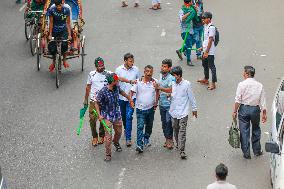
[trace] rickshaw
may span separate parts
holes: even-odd
[[[26,7],[24,15],[25,25],[25,36],[28,41],[29,39],[30,48],[32,56],[34,56],[36,53],[37,49],[36,44],[39,39],[38,38],[38,34],[42,32],[41,28],[43,20],[43,14],[42,16],[43,11],[35,11],[31,10],[31,0],[27,0],[26,3]],[[33,16],[28,17],[28,15],[30,15],[32,14]]]
[[[81,58],[81,71],[85,70],[84,69],[84,65],[85,47],[85,37],[82,33],[83,31],[83,27],[85,23],[82,17],[82,7],[81,0],[65,0],[64,3],[70,6],[71,10],[70,9],[71,27],[72,39],[69,45],[66,59]],[[43,35],[39,34],[39,39],[37,45],[37,70],[40,71],[40,66],[41,56],[49,59],[53,59],[52,55],[48,53],[47,47],[47,43],[46,43],[48,35],[48,16],[45,14],[45,20],[43,26]],[[55,64],[56,86],[58,88],[60,84],[60,78],[62,63],[63,56],[60,49],[57,49],[57,52]],[[61,48],[61,43],[65,40],[51,39],[57,42],[56,43],[57,48]],[[48,9],[51,5],[50,0],[47,0],[45,8],[44,13],[46,13]]]

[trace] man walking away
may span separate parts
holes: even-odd
[[[159,95],[158,91],[155,89],[156,81],[153,77],[152,79],[153,72],[153,68],[151,65],[147,65],[144,69],[144,75],[142,78],[138,80],[136,84],[132,87],[130,95],[132,97],[136,92],[136,103],[137,125],[137,146],[136,151],[139,153],[143,153],[143,150],[144,146],[147,147],[151,145],[150,142],[150,137],[152,133],[152,130],[154,118],[154,114],[157,106]],[[145,132],[143,135],[144,129],[144,124],[145,126]]]
[[[185,53],[185,54],[187,57],[187,65],[192,66],[193,66],[190,56],[191,56],[191,51],[193,40],[193,24],[192,20],[196,17],[197,14],[195,9],[193,5],[192,7],[192,0],[184,0],[184,4],[180,10],[179,13],[179,19],[181,27],[181,36],[183,40],[185,40],[184,46],[180,49],[176,50],[176,52],[181,61],[182,59],[183,61],[182,53],[186,52]]]
[[[132,65],[134,64],[134,56],[130,53],[126,53],[124,56],[124,64],[123,64],[116,69],[116,73],[122,81],[119,83],[121,90],[125,91],[126,94],[129,94],[132,87],[132,84],[136,83],[136,81],[139,77],[139,70],[136,66]],[[119,103],[121,111],[125,134],[126,144],[127,147],[130,147],[132,144],[131,140],[132,124],[134,108],[131,107],[129,102],[126,98],[121,95],[119,97]],[[135,102],[136,97],[135,95],[132,97],[134,102]]]
[[[217,77],[215,63],[214,64],[216,46],[215,46],[214,42],[216,31],[216,29],[211,20],[212,18],[212,13],[209,12],[205,12],[202,17],[202,18],[204,25],[204,33],[203,50],[202,65],[204,69],[204,78],[198,80],[199,83],[207,85],[209,84],[209,69],[211,70],[212,78],[212,83],[208,86],[208,90],[214,90],[216,87]]]
[[[207,189],[237,189],[235,185],[229,184],[231,183],[226,182],[226,178],[228,175],[228,169],[225,165],[221,163],[221,164],[218,165],[215,170],[216,178],[218,180],[213,183],[207,186]]]
[[[262,122],[265,123],[267,119],[266,110],[266,105],[265,94],[264,90],[263,85],[254,79],[255,69],[251,66],[245,66],[243,74],[244,80],[238,84],[236,94],[234,107],[234,111],[232,115],[234,120],[235,120],[238,114],[240,133],[241,147],[243,154],[244,159],[251,159],[250,152],[250,123],[252,126],[252,134],[251,139],[253,152],[255,156],[259,156],[263,154],[261,147],[260,140],[261,136],[260,121],[260,114],[262,110]]]
[[[192,111],[192,115],[197,118],[197,108],[195,98],[191,87],[191,83],[188,81],[182,78],[182,68],[179,66],[177,66],[172,68],[171,73],[175,78],[176,82],[173,82],[172,86],[171,103],[169,112],[172,117],[172,122],[174,133],[175,138],[177,145],[177,147],[180,151],[180,156],[183,160],[187,158],[187,156],[185,152],[186,134],[186,130],[188,119],[189,106],[191,103]]]

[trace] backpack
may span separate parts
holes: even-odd
[[[209,26],[214,26],[215,28],[215,35],[214,42],[215,48],[218,44],[220,39],[219,34],[218,28],[216,26],[212,25]]]

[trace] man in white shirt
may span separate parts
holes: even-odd
[[[85,94],[84,105],[88,105],[88,100],[90,96],[89,114],[91,131],[92,131],[92,135],[93,139],[92,140],[92,144],[93,146],[97,146],[97,144],[103,144],[104,140],[105,132],[102,124],[100,124],[99,131],[99,140],[98,138],[98,134],[96,130],[96,124],[97,118],[94,117],[93,109],[95,109],[95,103],[96,97],[98,93],[103,87],[107,85],[106,75],[111,72],[105,70],[104,60],[100,57],[99,57],[95,59],[95,64],[96,70],[90,72],[88,76],[86,90]]]
[[[205,12],[202,16],[202,20],[204,24],[204,38],[202,50],[203,49],[202,65],[204,69],[204,78],[198,80],[199,83],[207,85],[209,84],[209,69],[211,70],[212,78],[212,82],[208,87],[209,90],[214,90],[216,87],[217,78],[216,69],[214,61],[215,57],[215,52],[216,48],[214,43],[216,30],[215,26],[213,25],[211,20],[212,18],[212,13],[208,12]]]
[[[150,146],[150,138],[152,131],[153,124],[154,118],[154,114],[157,107],[159,96],[159,92],[155,88],[156,83],[156,79],[152,78],[153,72],[153,68],[151,65],[147,65],[144,69],[144,76],[140,79],[138,80],[136,84],[132,87],[130,95],[132,97],[136,92],[136,103],[137,125],[137,139],[136,143],[137,143],[136,151],[139,153],[143,153],[143,150],[144,146],[146,147]],[[145,133],[143,133],[144,131],[144,124],[145,126]]]
[[[116,69],[115,73],[124,81],[119,82],[120,88],[120,89],[124,91],[127,94],[129,94],[132,87],[132,84],[136,83],[136,81],[139,77],[139,70],[136,66],[132,65],[134,64],[134,56],[130,53],[126,53],[124,56],[124,64],[123,64]],[[134,108],[131,107],[129,102],[126,98],[121,95],[119,95],[119,103],[122,116],[123,123],[126,142],[126,146],[129,147],[132,145],[131,139],[132,125],[133,116]],[[135,95],[132,97],[134,102],[135,102],[136,97]]]
[[[259,156],[263,154],[261,147],[260,140],[261,136],[260,121],[260,114],[262,110],[262,122],[265,123],[267,119],[266,110],[265,92],[264,91],[263,85],[254,79],[255,69],[251,66],[245,66],[243,74],[244,80],[238,84],[235,100],[234,109],[232,116],[234,120],[236,119],[238,114],[240,133],[241,147],[243,154],[244,159],[251,159],[250,152],[250,122],[252,126],[252,134],[251,139],[253,152],[255,156]]]
[[[197,110],[196,101],[191,87],[191,83],[188,81],[182,78],[182,68],[179,66],[177,66],[172,68],[171,73],[175,78],[175,82],[172,83],[172,88],[167,92],[171,92],[171,103],[169,112],[172,118],[172,124],[174,132],[174,136],[177,144],[177,147],[180,151],[180,156],[183,160],[187,158],[186,152],[185,154],[186,133],[186,129],[188,120],[189,106],[190,104],[192,109],[192,114],[196,119],[197,117]]]
[[[216,181],[213,183],[207,186],[207,189],[237,189],[235,185],[229,184],[231,183],[226,182],[226,178],[228,175],[228,169],[225,165],[221,163],[221,164],[218,165],[215,170],[216,176],[217,181]]]

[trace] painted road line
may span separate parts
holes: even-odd
[[[115,189],[121,189],[122,188],[122,184],[124,177],[126,169],[127,168],[122,168],[122,169],[119,175],[118,181],[115,186]]]

